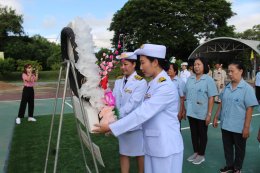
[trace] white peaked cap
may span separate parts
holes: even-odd
[[[122,54],[115,57],[120,60],[121,59],[126,59],[137,60],[137,56],[138,55],[134,54],[134,52],[122,52],[124,53],[120,53]]]
[[[170,58],[169,62],[173,64],[176,62],[176,58],[174,56]]]
[[[180,64],[182,65],[180,66],[184,65],[188,66],[188,63],[186,62],[184,62]]]
[[[135,53],[137,55],[141,55],[148,56],[152,57],[157,58],[165,59],[166,51],[166,47],[164,45],[148,44],[143,44],[139,49],[135,50],[134,54]]]

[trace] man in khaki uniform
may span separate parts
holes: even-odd
[[[219,95],[224,88],[225,86],[226,73],[222,68],[222,64],[216,63],[215,65],[215,69],[213,73],[213,78],[216,84],[218,91],[218,93]],[[216,96],[215,99],[216,102],[220,102],[220,100],[218,96]]]

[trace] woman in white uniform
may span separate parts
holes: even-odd
[[[97,124],[96,132],[100,132],[104,133],[110,131],[116,136],[119,136],[126,133],[137,126],[142,125],[142,128],[144,135],[145,171],[145,173],[157,173],[161,172],[166,173],[182,173],[183,153],[183,142],[180,130],[180,124],[178,118],[178,93],[177,89],[166,72],[168,70],[166,60],[165,62],[166,47],[162,45],[148,44],[144,44],[141,48],[136,50],[134,54],[140,55],[141,69],[145,76],[153,79],[148,83],[148,88],[143,102],[133,111],[123,118],[111,124]]]
[[[116,99],[116,105],[119,111],[119,119],[123,118],[133,111],[143,100],[145,93],[147,89],[147,82],[142,77],[137,74],[135,70],[137,57],[133,52],[126,52],[121,54],[121,55],[117,57],[121,62],[121,70],[124,76],[119,77],[115,82],[113,93]],[[130,168],[129,156],[136,156],[138,164],[138,173],[144,173],[144,162],[143,139],[143,133],[140,125],[130,131],[118,136],[119,144],[120,161],[121,169],[121,173],[128,173]]]

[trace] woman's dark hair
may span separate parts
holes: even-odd
[[[161,68],[166,71],[170,70],[169,69],[169,63],[167,59],[158,58],[147,56],[146,57],[150,60],[148,61],[153,62],[156,58],[158,61],[158,63]]]
[[[194,60],[194,64],[196,60],[200,60],[201,61],[203,65],[203,70],[204,68],[203,73],[203,74],[207,74],[209,71],[208,62],[206,58],[202,57],[196,57]],[[194,74],[195,72],[193,67],[193,69]]]
[[[32,65],[30,64],[25,64],[24,67],[23,73],[27,74],[26,68],[27,69],[30,65],[32,68]]]
[[[175,70],[176,75],[178,75],[178,65],[174,63],[170,63],[170,65],[172,65],[174,72]]]
[[[138,63],[139,61],[132,59],[126,59],[124,60],[128,61],[133,64],[134,63],[136,63],[135,70],[139,70],[139,66]]]
[[[235,60],[233,61],[228,65],[235,65],[237,69],[242,70],[243,70],[242,75],[243,76],[245,72],[245,68],[242,62],[240,61]]]

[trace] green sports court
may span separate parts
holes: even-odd
[[[15,124],[15,120],[19,106],[20,100],[6,101],[0,101],[0,128],[1,126],[0,137],[1,141],[0,145],[0,172],[7,172],[11,170],[12,165],[21,171],[17,172],[28,172],[29,167],[21,165],[26,165],[28,161],[25,160],[27,151],[22,150],[25,148],[11,148],[13,140],[20,137],[12,134],[17,133],[21,130],[26,131],[24,128],[33,129],[37,129],[37,126],[41,127],[41,121],[47,121],[43,119],[49,119],[45,130],[41,133],[45,133],[45,138],[49,133],[49,129],[48,129],[51,116],[43,116],[46,115],[51,115],[53,111],[54,99],[35,99],[35,117],[39,120],[35,123],[25,122],[26,118],[18,128]],[[184,143],[184,148],[183,173],[212,173],[219,172],[218,170],[225,165],[225,161],[224,156],[220,129],[215,129],[210,125],[208,132],[208,143],[206,151],[206,161],[199,165],[194,165],[185,159],[193,152],[188,123],[188,121],[182,121],[182,132]],[[255,107],[251,124],[252,130],[250,137],[247,142],[247,147],[245,160],[242,168],[243,173],[258,173],[260,169],[259,159],[260,161],[260,151],[259,144],[256,138],[259,126],[260,118],[260,114]],[[100,172],[119,172],[119,161],[117,157],[117,141],[112,137],[107,137],[103,135],[98,135],[98,139],[94,136],[93,141],[99,144],[106,167],[105,169],[100,167]],[[66,118],[64,120],[64,124],[68,121],[72,121],[72,126],[76,126],[73,120],[71,102],[67,97],[65,107],[65,114],[67,114],[70,119]],[[65,165],[61,172],[67,172],[74,167],[84,170],[84,165],[77,162],[75,166],[72,161],[65,164]],[[41,142],[45,145],[42,149],[41,154],[37,156],[32,156],[45,161],[48,140]],[[43,172],[44,167],[44,163],[34,162],[33,166],[40,168],[33,171],[34,172]],[[72,142],[71,146],[68,143],[66,148],[61,147],[60,153],[71,152],[68,148],[77,147]],[[22,152],[22,156],[16,159],[10,154]],[[69,156],[73,161],[73,157],[79,157],[81,151],[77,150],[79,152]],[[74,136],[73,142],[80,143],[77,139],[77,133],[69,134]],[[32,142],[34,139],[25,135],[21,138]],[[113,151],[113,159],[110,159],[111,152],[103,150],[108,148]],[[64,162],[63,158],[60,158],[58,164]],[[91,158],[87,164],[92,165]],[[58,105],[61,105],[61,99],[58,100]],[[57,112],[60,112],[60,106],[58,106]],[[102,143],[98,142],[99,139],[103,139]],[[110,141],[113,142],[113,146],[110,146]],[[8,158],[12,158],[12,161],[9,162]],[[67,129],[65,124],[63,128],[63,129]],[[130,170],[134,173],[137,170]],[[70,167],[67,171],[66,166]],[[213,110],[216,110],[216,104]],[[34,153],[28,152],[29,155]],[[66,140],[62,138],[61,141]],[[35,161],[33,158],[31,162]],[[35,145],[39,145],[36,142]],[[132,167],[136,169],[136,166]],[[42,138],[38,136],[39,139]]]

